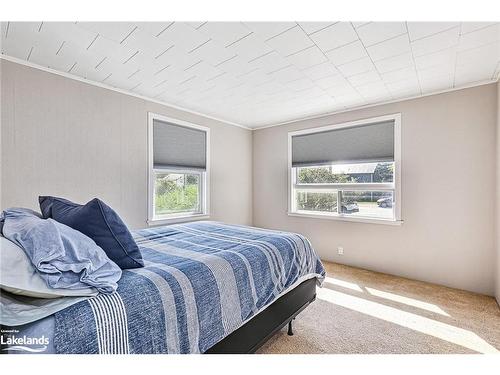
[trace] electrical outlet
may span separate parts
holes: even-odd
[[[338,249],[338,255],[343,255],[344,253],[344,248],[339,246]]]

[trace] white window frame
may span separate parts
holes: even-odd
[[[401,113],[387,115],[342,123],[290,132],[288,134],[288,215],[291,216],[317,218],[335,220],[368,223],[398,225],[402,224],[401,207]],[[394,181],[391,183],[340,183],[314,184],[314,188],[309,184],[296,184],[295,168],[292,167],[292,136],[303,135],[363,125],[365,125],[394,120]],[[338,209],[338,213],[326,213],[299,211],[296,208],[295,188],[300,188],[300,190],[308,189],[317,192],[339,191],[339,200],[341,200],[341,190],[393,191],[395,204],[394,207],[394,218],[388,219],[371,217],[355,216],[350,216],[341,212],[341,205],[337,205]]]
[[[150,112],[148,112],[148,209],[148,225],[155,225],[170,224],[205,219],[210,217],[210,143],[210,128],[173,118]],[[153,126],[154,120],[171,123],[177,125],[204,131],[206,134],[206,170],[202,171],[198,169],[180,168],[164,168],[154,169],[153,139]],[[198,174],[200,177],[200,211],[194,212],[185,212],[156,216],[154,215],[155,193],[155,179],[156,173],[170,173],[179,173]]]

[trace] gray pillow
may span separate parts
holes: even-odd
[[[97,289],[90,287],[83,289],[74,290],[70,289],[52,288],[47,285],[44,279],[40,276],[22,248],[4,237],[0,235],[0,288],[13,294],[41,298],[54,298],[68,296],[94,296],[98,294]]]

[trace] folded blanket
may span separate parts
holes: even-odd
[[[78,289],[94,287],[101,293],[113,293],[117,288],[117,282],[121,276],[121,269],[107,257],[105,253],[94,241],[83,234],[71,228],[52,219],[42,219],[29,210],[18,208],[13,208],[3,211],[3,226],[2,231],[4,236],[21,247],[38,271],[49,287],[57,288]]]

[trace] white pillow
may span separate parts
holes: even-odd
[[[56,288],[49,287],[38,273],[21,247],[0,235],[0,288],[13,294],[41,298],[54,298],[66,296],[94,296],[98,294],[97,290],[91,287],[83,289],[75,290]]]

